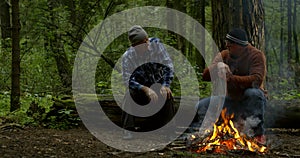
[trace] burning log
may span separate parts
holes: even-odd
[[[260,153],[264,153],[267,151],[267,147],[258,143],[253,139],[244,134],[241,134],[237,128],[236,129],[232,120],[234,116],[233,114],[229,116],[226,115],[226,109],[224,109],[221,114],[222,120],[222,124],[218,119],[213,126],[213,131],[206,130],[204,133],[199,133],[201,132],[191,134],[188,138],[187,142],[187,146],[189,150],[199,153],[203,152],[212,153],[227,153],[230,151],[238,150],[256,152]]]

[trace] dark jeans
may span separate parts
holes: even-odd
[[[233,122],[236,124],[240,124],[242,121],[242,124],[239,130],[241,130],[245,133],[251,136],[255,136],[264,134],[264,127],[263,129],[264,121],[264,111],[266,103],[266,99],[263,92],[259,89],[255,88],[250,88],[245,91],[243,96],[241,100],[237,101],[229,97],[225,97],[225,100],[223,108],[227,108],[227,114],[234,114],[234,117]],[[209,96],[209,98],[205,98],[201,100],[200,100],[196,106],[197,111],[197,115],[192,125],[192,126],[196,127],[200,127],[205,116],[211,99]]]
[[[129,114],[124,111],[122,111],[122,120],[123,128],[129,130],[133,130],[137,126],[141,127],[140,131],[149,131],[157,129],[168,123],[173,117],[175,114],[175,110],[173,98],[169,99],[168,98],[160,111],[153,115],[148,117],[140,117],[134,116]],[[125,95],[124,102],[123,106],[127,106],[127,110],[129,106],[129,110],[130,109],[131,101],[135,101],[138,104],[142,106],[147,104],[151,101],[149,99],[143,92],[139,91],[137,92],[131,91],[129,94],[129,92]],[[163,99],[159,92],[155,92],[158,94],[159,99]],[[127,98],[130,97],[134,100],[129,99]]]

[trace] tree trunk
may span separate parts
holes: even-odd
[[[293,36],[295,47],[295,63],[294,67],[295,75],[295,84],[299,89],[300,85],[300,71],[299,54],[298,42],[297,31],[297,0],[294,0],[294,5],[293,22]]]
[[[283,26],[284,18],[284,9],[283,4],[285,0],[281,0],[280,3],[281,18],[280,22],[281,26],[280,33],[280,55],[279,71],[279,76],[284,76],[283,69],[283,67],[281,66],[280,65],[285,65],[284,64],[284,40],[285,42],[284,38],[283,34],[284,34],[283,28],[284,24]]]
[[[291,64],[292,56],[292,20],[291,22],[292,17],[292,13],[291,11],[292,9],[291,2],[292,4],[291,0],[289,0],[287,1],[288,5],[287,9],[288,23],[288,30],[287,45],[287,49],[288,61],[289,65]]]
[[[20,108],[20,44],[19,46],[20,41],[20,37],[19,9],[19,0],[13,0],[11,1],[12,7],[12,28],[11,32],[12,40],[12,61],[11,90],[11,103],[10,110],[11,112],[16,110]]]
[[[196,61],[195,62],[197,67],[196,71],[202,72],[205,67],[205,39],[205,30],[202,30],[200,39],[201,45],[202,50],[199,50],[200,52],[198,52],[192,51],[195,52],[195,56]],[[205,14],[205,0],[195,0],[195,4],[193,12],[194,12],[193,17],[194,18],[198,21],[199,21],[201,25],[205,28],[205,23],[206,19]],[[200,53],[201,52],[202,54],[203,55],[202,57]],[[195,29],[196,31],[196,28]]]
[[[297,0],[294,0],[294,6],[293,21],[293,36],[295,47],[295,59],[296,63],[299,63],[299,51],[298,42],[297,27]]]
[[[72,27],[76,27],[77,22],[76,24],[76,22],[81,20],[82,19],[77,19],[77,15],[78,13],[76,11],[76,5],[74,0],[61,0],[61,4],[62,2],[64,6],[65,5],[67,10],[70,12],[69,15],[69,20],[72,26]]]
[[[170,31],[168,31],[168,34],[171,35],[172,40],[174,40],[176,41],[172,46],[181,51],[182,53],[183,54],[188,55],[185,50],[186,48],[185,42],[184,38],[179,35],[174,33]],[[167,0],[166,2],[166,6],[169,8],[175,9],[181,12],[186,13],[186,9],[184,6],[184,1],[176,0]],[[175,21],[177,22],[181,20],[175,20],[178,18],[177,15],[169,14],[171,15],[167,15],[169,19],[175,19],[173,20],[168,20],[168,28],[175,28],[178,30],[183,30],[186,28],[181,24],[185,24],[184,23],[182,20],[180,23],[174,23]]]
[[[228,1],[229,7],[228,14],[229,22],[228,20],[229,25],[229,29],[242,27],[243,25],[243,9],[246,9],[245,6],[243,6],[242,0],[230,0]]]
[[[264,11],[263,4],[262,0],[243,0],[243,22],[244,26],[243,27],[247,33],[249,40],[250,43],[257,48],[262,51],[265,52],[265,36],[264,29],[265,31],[264,25],[265,27],[264,20]]]
[[[11,25],[10,16],[11,18],[9,10],[10,7],[7,1],[8,0],[0,0],[0,11],[1,9],[0,13],[1,35],[2,37],[0,38],[5,39],[11,37]]]
[[[229,26],[229,8],[229,0],[213,0],[211,1],[212,15],[212,36],[216,44],[220,50],[222,50],[226,48],[225,45],[224,38],[230,29]],[[219,51],[217,50],[213,50],[214,53],[216,53]]]
[[[59,29],[59,17],[55,11],[55,10],[57,3],[55,0],[48,0],[48,6],[50,14],[50,23],[51,23],[48,27],[49,31],[51,34],[49,41],[52,54],[56,62],[57,69],[64,88],[63,92],[67,94],[71,93],[71,85],[72,87],[71,78],[72,78],[71,73],[71,67],[66,53],[64,50],[64,46],[59,31],[56,30]]]
[[[253,45],[264,52],[264,14],[263,5],[261,0],[221,0],[223,1],[216,0],[212,0],[213,27],[213,37],[216,43],[220,49],[225,49],[225,44],[224,39],[226,35],[231,29],[236,28],[242,28],[246,31],[252,45]]]

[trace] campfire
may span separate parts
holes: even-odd
[[[188,139],[188,145],[190,150],[194,152],[200,153],[204,152],[221,153],[226,153],[229,151],[238,150],[249,151],[253,152],[264,153],[267,151],[267,147],[258,143],[252,138],[248,137],[246,134],[240,133],[238,129],[235,127],[233,122],[234,114],[230,115],[226,115],[226,109],[223,109],[221,113],[221,119],[222,117],[221,125],[218,119],[215,124],[213,126],[213,131],[211,132],[210,130],[206,130],[204,134],[196,133],[197,134],[192,134]]]

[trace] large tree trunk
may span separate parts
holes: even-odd
[[[11,25],[10,16],[11,18],[9,10],[10,7],[7,1],[8,0],[0,0],[0,11],[1,9],[0,13],[1,35],[2,37],[0,38],[5,39],[11,37]]]
[[[213,27],[213,37],[216,43],[220,49],[225,49],[225,44],[224,39],[226,35],[231,29],[236,28],[242,28],[246,31],[251,43],[251,44],[264,51],[264,14],[263,5],[261,0],[221,0],[223,1],[216,0],[212,0]]]
[[[12,7],[12,34],[11,32],[12,40],[12,59],[11,86],[11,103],[10,110],[11,112],[16,110],[20,108],[20,44],[19,46],[20,38],[19,36],[20,34],[19,11],[19,0],[13,0],[11,1]]]
[[[243,1],[241,0],[229,0],[228,2],[229,6],[228,11],[229,29],[241,27],[243,26],[245,21],[243,21],[243,10],[247,8],[243,5]],[[248,0],[247,1],[248,3]]]
[[[225,46],[224,38],[230,29],[229,26],[229,6],[228,1],[230,0],[220,0],[222,1],[217,0],[213,0],[211,1],[212,15],[212,36],[216,44],[220,50],[227,48]],[[215,54],[216,52],[217,54],[218,50],[213,50]]]
[[[250,43],[254,46],[260,50],[265,51],[265,39],[264,26],[265,28],[264,19],[264,11],[263,4],[262,0],[243,0],[243,27],[247,33]]]

